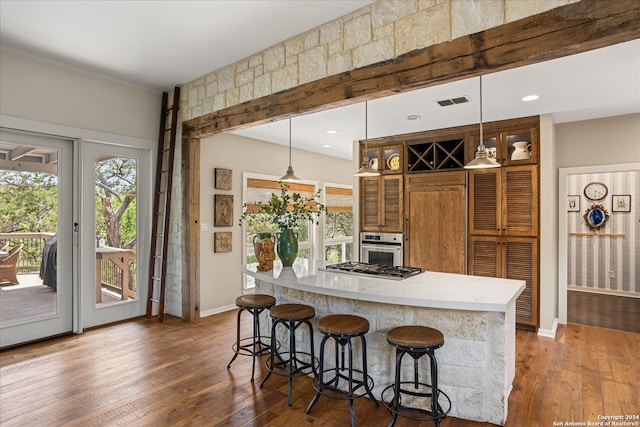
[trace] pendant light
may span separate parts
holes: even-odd
[[[362,167],[354,173],[354,176],[363,177],[375,176],[379,176],[380,174],[379,170],[371,167],[370,162],[368,156],[368,105],[366,100],[365,103],[365,148],[364,155],[362,163]]]
[[[494,168],[502,166],[493,159],[488,156],[488,153],[484,144],[483,129],[483,119],[482,80],[482,76],[479,76],[479,81],[480,93],[479,97],[480,111],[480,143],[477,150],[475,154],[475,158],[470,162],[463,168],[470,169],[475,169]]]
[[[291,128],[291,118],[289,118],[289,164],[285,175],[281,178],[280,177],[280,181],[299,181],[300,179],[296,176],[295,176],[291,163],[291,154],[292,146],[291,137],[292,133]]]

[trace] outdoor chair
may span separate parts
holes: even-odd
[[[7,243],[2,243],[4,244],[0,244],[0,251],[5,251],[9,244]]]
[[[19,256],[19,254],[24,245],[20,244],[13,248],[9,251],[9,255],[0,259],[0,283],[11,283],[18,284],[17,273],[17,263]]]

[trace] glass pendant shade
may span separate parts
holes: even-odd
[[[291,137],[292,134],[291,129],[291,118],[289,118],[289,164],[286,172],[284,176],[280,178],[280,181],[298,181],[300,180],[294,173],[291,163],[291,152],[292,148]]]
[[[362,164],[361,168],[357,170],[354,174],[354,176],[361,177],[379,176],[380,173],[378,169],[371,166],[367,153],[368,153],[368,105],[365,100],[365,153]]]
[[[482,94],[482,76],[479,76],[479,86],[480,90],[479,94],[480,114],[480,143],[476,152],[474,159],[464,166],[465,169],[475,169],[496,168],[502,166],[497,161],[489,157],[483,141],[483,110],[482,105],[483,101]]]

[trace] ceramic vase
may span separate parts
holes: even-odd
[[[297,256],[298,248],[298,234],[290,229],[285,229],[277,234],[277,253],[284,267],[288,267],[292,266]]]

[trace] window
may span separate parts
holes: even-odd
[[[334,263],[352,260],[353,256],[353,203],[352,188],[348,186],[336,184],[325,184],[323,189],[324,199],[324,203],[327,207],[324,220],[324,260]]]
[[[243,177],[244,182],[243,201],[248,210],[255,208],[258,202],[266,203],[270,200],[272,193],[280,194],[281,187],[277,177],[245,173]],[[260,233],[269,233],[275,237],[280,230],[269,221],[268,214],[254,214],[251,221],[246,221],[243,226],[244,234],[245,263],[250,266],[257,264],[253,243],[254,236]],[[317,228],[315,224],[302,220],[293,230],[298,234],[298,253],[295,263],[305,263],[314,258],[317,251],[313,249],[317,246]],[[316,182],[302,181],[301,182],[287,183],[290,192],[300,193],[304,197],[312,197],[316,192],[317,186]],[[253,288],[253,278],[245,276],[245,288]],[[280,260],[276,257],[276,263]]]

